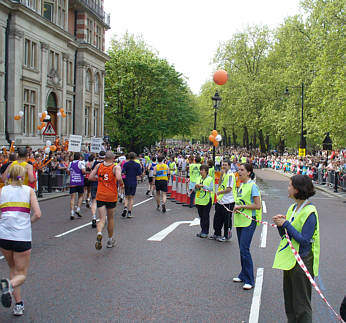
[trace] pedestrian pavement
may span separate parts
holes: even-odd
[[[42,197],[39,197],[38,200],[39,202],[44,201],[61,197],[68,196],[69,194],[69,192],[67,191],[65,192],[56,192],[46,193],[42,193]]]
[[[327,185],[321,185],[314,182],[314,186],[315,188],[324,192],[330,195],[341,199],[346,201],[346,192],[343,192],[342,189],[339,189],[338,192],[334,192],[332,188],[328,188],[330,187],[326,184]],[[281,170],[276,170],[269,168],[265,168],[263,169],[267,169],[270,171],[281,174],[282,175],[290,178],[291,177],[295,175],[290,173],[285,173]]]

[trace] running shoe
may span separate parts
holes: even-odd
[[[244,290],[250,290],[254,287],[252,285],[248,284],[244,284],[243,287]]]
[[[123,202],[123,198],[121,196],[119,199],[119,203],[122,203]]]
[[[201,233],[197,233],[196,236],[200,238],[208,238],[208,234],[203,233],[199,232]]]
[[[90,208],[91,202],[90,204],[89,198],[86,202],[86,207],[89,208]]]
[[[81,215],[80,211],[75,211],[75,212],[78,216],[80,219],[82,217],[82,213]]]
[[[14,308],[13,309],[13,315],[17,316],[21,316],[24,315],[24,305],[23,303],[21,304],[15,304]]]
[[[218,237],[214,234],[212,235],[211,235],[207,238],[210,240],[216,240],[217,238]]]
[[[132,212],[128,212],[127,214],[127,218],[133,218]]]
[[[121,215],[121,216],[125,218],[127,214],[127,209],[124,209]]]
[[[159,211],[160,211],[160,205],[157,205],[157,206],[156,210]]]
[[[74,220],[75,218],[72,214],[70,217],[70,220]]]
[[[149,195],[150,191],[149,189],[146,193],[147,197]]]
[[[233,280],[233,282],[238,283],[244,282],[239,278],[237,277],[234,277]]]
[[[97,227],[96,223],[96,219],[92,219],[92,228],[96,228]]]
[[[11,306],[12,300],[12,295],[13,289],[9,280],[10,279],[2,279],[0,282],[1,300],[2,305],[7,308],[8,308]]]
[[[153,197],[153,194],[150,194],[149,196],[150,198]]]
[[[166,209],[165,205],[162,205],[162,212],[165,213],[166,213]]]
[[[98,233],[97,236],[96,240],[95,247],[97,250],[101,250],[102,248],[102,233]]]
[[[221,236],[218,236],[216,239],[216,241],[223,242],[227,241],[226,240],[226,238]]]
[[[114,238],[109,238],[111,239],[108,239],[106,246],[108,248],[113,248],[115,246],[116,242]]]

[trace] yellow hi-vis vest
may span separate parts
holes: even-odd
[[[222,179],[222,183],[220,183],[218,187],[218,191],[222,191],[227,189],[229,180],[229,177],[232,177],[233,179],[232,193],[235,201],[237,196],[237,192],[235,176],[233,173],[228,174],[224,175]],[[220,201],[224,195],[225,194],[219,194],[221,195],[217,195],[217,200]]]
[[[315,206],[311,204],[307,204],[304,208],[294,215],[294,219],[291,224],[297,231],[301,232],[305,222],[311,213],[315,213],[316,217],[316,225],[314,233],[312,238],[313,268],[313,273],[315,277],[318,276],[319,263],[320,247],[320,242],[319,223],[318,214]],[[284,270],[289,270],[293,268],[296,263],[296,259],[289,245],[285,236],[283,236],[275,255],[273,266],[273,268]],[[295,204],[292,204],[288,210],[286,215],[286,219],[289,220],[291,218]],[[299,252],[300,245],[297,241],[292,238],[291,241],[295,249]]]
[[[251,196],[252,186],[257,184],[254,183],[256,182],[251,181],[247,183],[242,183],[239,189],[238,189],[235,201],[236,206],[237,205],[250,205],[252,204],[251,200]],[[251,225],[252,220],[239,213],[235,212],[233,215],[234,219],[234,227],[247,227]],[[254,210],[246,209],[240,209],[239,211],[245,214],[246,214],[252,218],[252,211]],[[262,217],[262,206],[260,210],[255,210],[256,212],[256,219],[260,221],[261,221]],[[261,200],[261,196],[259,196],[260,198],[260,203],[262,203]],[[256,224],[259,225],[259,223]]]
[[[198,189],[197,191],[196,189],[195,204],[198,205],[208,205],[212,196],[212,192]],[[209,187],[213,180],[208,174],[204,180],[203,181],[202,176],[200,176],[198,182],[197,180],[197,184],[201,184],[205,186]]]

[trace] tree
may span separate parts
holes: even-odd
[[[112,140],[126,147],[130,150],[141,151],[144,146],[149,146],[160,140],[181,134],[190,134],[190,128],[195,120],[193,96],[188,88],[182,75],[176,71],[174,67],[165,60],[158,57],[142,40],[126,33],[121,40],[113,39],[108,54],[110,58],[106,65],[105,90],[105,100],[106,104],[105,115],[105,127]]]

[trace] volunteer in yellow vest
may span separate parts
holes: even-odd
[[[236,188],[236,183],[235,178],[233,174],[230,170],[231,161],[227,160],[223,160],[222,165],[221,176],[216,194],[217,198],[217,202],[215,205],[215,211],[213,223],[214,233],[210,238],[212,240],[216,240],[220,242],[230,241],[232,234],[231,235],[232,223],[232,214],[226,209],[233,210],[235,202]],[[224,233],[222,236],[222,228],[224,228]]]
[[[7,168],[5,172],[3,173],[2,178],[5,183],[7,180],[8,173],[11,167],[15,165],[19,165],[23,167],[25,170],[25,174],[23,182],[23,185],[28,185],[29,183],[31,184],[35,182],[35,179],[33,171],[33,166],[26,161],[27,159],[27,151],[25,147],[20,147],[18,150],[17,157],[18,155],[17,160],[13,161]]]
[[[207,238],[209,233],[209,225],[210,211],[212,204],[213,180],[208,174],[209,168],[207,165],[200,165],[200,176],[197,181],[195,187],[196,194],[195,201],[200,219],[201,232],[196,234],[197,237],[203,238]]]
[[[166,208],[165,206],[167,198],[168,184],[169,169],[167,165],[163,163],[164,157],[162,156],[158,156],[157,161],[158,159],[158,163],[154,168],[153,174],[154,178],[154,183],[156,190],[156,194],[157,210],[160,210],[160,201],[161,191],[162,193],[162,212],[164,213],[166,212]]]
[[[192,208],[194,204],[195,194],[196,193],[194,189],[195,187],[195,185],[200,175],[201,157],[199,155],[195,157],[195,162],[190,164],[189,167],[189,176],[190,180],[189,185],[190,199],[190,203],[189,207]]]
[[[259,189],[254,181],[255,176],[252,165],[248,163],[244,164],[241,164],[238,171],[240,179],[242,183],[237,192],[233,216],[234,216],[234,226],[237,230],[238,241],[240,250],[241,270],[240,274],[237,277],[233,278],[233,282],[240,283],[244,282],[243,289],[245,290],[249,290],[253,288],[255,283],[254,278],[253,263],[250,251],[250,246],[256,227],[256,222],[237,212],[238,210],[243,213],[249,215],[251,218],[261,220],[261,198]]]
[[[308,198],[315,194],[315,190],[311,179],[306,175],[296,175],[290,178],[288,189],[288,196],[296,201],[289,208],[286,215],[279,214],[273,217],[274,224],[277,224],[279,233],[281,237],[281,241],[276,253],[273,266],[275,268],[283,270],[283,287],[286,313],[289,323],[294,322],[312,323],[311,294],[311,284],[303,271],[297,262],[285,237],[286,230],[294,247],[298,252],[308,270],[313,277],[318,275],[320,247],[319,222],[318,215],[316,207],[309,202]]]

